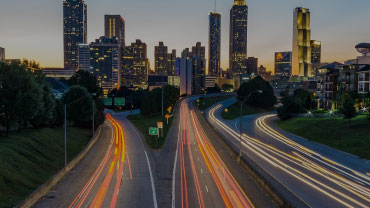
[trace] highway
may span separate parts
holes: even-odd
[[[127,114],[120,114],[108,113],[106,116],[106,121],[103,126],[101,137],[98,142],[83,160],[56,186],[33,207],[67,207],[71,208],[80,207],[157,207],[155,187],[149,158],[140,136],[126,118]]]
[[[242,150],[243,154],[252,160],[269,174],[284,187],[293,193],[296,197],[302,201],[309,207],[370,207],[370,178],[366,171],[370,169],[367,162],[358,159],[357,163],[361,163],[364,165],[358,169],[356,165],[351,166],[341,159],[342,154],[344,159],[350,157],[345,153],[340,153],[329,148],[325,149],[320,146],[322,150],[336,152],[336,157],[325,156],[327,152],[319,152],[320,148],[314,148],[315,144],[309,145],[296,138],[293,139],[285,135],[270,127],[269,121],[276,115],[253,116],[248,116],[243,118],[243,123]],[[239,119],[232,121],[226,121],[221,118],[221,112],[227,107],[235,101],[227,100],[209,109],[206,114],[209,121],[222,136],[227,139],[238,149],[240,144]]]
[[[236,181],[218,154],[213,147],[201,126],[191,104],[195,99],[187,99],[180,103],[180,121],[172,125],[178,125],[177,145],[174,163],[172,186],[172,207],[237,207],[254,207],[247,196]]]

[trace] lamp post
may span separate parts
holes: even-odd
[[[242,129],[243,113],[243,106],[244,102],[248,100],[251,96],[252,95],[257,92],[257,93],[261,94],[264,92],[261,90],[257,90],[253,91],[246,97],[241,100],[240,117],[240,136],[239,140],[240,138],[239,154],[238,161],[240,161],[242,154]]]
[[[94,98],[96,95],[96,93],[93,93],[91,94],[92,98],[92,113],[93,111],[92,116],[92,134],[94,137],[95,131],[95,102]]]

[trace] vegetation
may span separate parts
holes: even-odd
[[[277,121],[278,126],[283,129],[297,135],[322,144],[353,154],[366,159],[370,159],[370,123],[366,120],[365,116],[358,116],[350,122],[340,118],[323,119],[315,118],[298,118],[285,121]]]
[[[227,111],[223,111],[221,115],[223,119],[229,120],[233,120],[239,118],[240,116],[240,102],[236,102],[238,103],[235,103],[228,108],[227,107]],[[269,112],[274,110],[274,108],[273,107],[269,108],[261,108],[249,106],[245,104],[243,106],[243,116],[249,115],[258,114]]]
[[[50,86],[44,82],[44,78],[42,74],[33,72],[34,68],[39,66],[34,62],[30,62],[25,60],[21,63],[15,62],[8,64],[0,61],[0,125],[5,127],[5,135],[8,136],[11,129],[19,130],[23,128],[27,128],[31,125],[36,128],[47,126],[54,126],[57,119],[55,105],[56,102],[54,97],[51,93]]]
[[[162,112],[162,88],[157,88],[151,91],[145,91],[142,96],[141,99],[141,103],[140,107],[141,113],[143,116],[148,118],[157,115],[157,114]],[[164,111],[168,111],[165,109],[168,109],[171,105],[172,107],[175,105],[179,98],[179,89],[175,87],[169,85],[165,85],[167,86],[164,86]]]
[[[167,136],[173,120],[172,116],[169,120],[168,126],[166,119],[161,118],[161,115],[152,116],[150,117],[146,117],[142,115],[129,115],[128,118],[144,136],[146,144],[152,149],[158,149],[162,148],[165,143]],[[157,127],[157,123],[158,121],[162,121],[164,126],[163,133],[163,137],[161,134],[159,138],[157,137],[159,136],[150,136],[149,133],[149,128],[152,127]]]
[[[229,84],[225,84],[222,86],[222,90],[224,90],[226,92],[232,92],[234,90],[234,86]]]
[[[242,84],[237,92],[239,101],[244,100],[244,101],[248,106],[260,108],[269,108],[273,107],[276,102],[276,98],[274,94],[273,88],[271,87],[270,83],[266,81],[262,78],[259,76],[249,81]],[[262,93],[258,93],[258,91],[262,91]]]
[[[199,103],[197,104],[199,109],[201,110],[205,110],[212,106],[213,105],[219,102],[223,101],[232,97],[233,96],[223,96],[225,97],[220,97],[208,98],[204,99],[204,97],[202,97],[199,99]]]
[[[0,174],[0,207],[14,207],[26,197],[60,170],[64,167],[64,128],[44,128],[42,129],[32,130],[28,129],[21,132],[14,133],[10,133],[9,137],[0,139],[0,159],[1,163]],[[83,149],[88,142],[90,137],[90,131],[71,127],[67,128],[68,138],[68,157],[70,161]]]
[[[339,111],[343,114],[345,119],[350,119],[356,116],[356,110],[354,106],[355,105],[354,101],[349,93],[345,93],[341,94],[341,95],[339,99],[340,101],[339,107]]]
[[[282,100],[283,107],[282,105],[278,110],[278,116],[279,116],[281,120],[286,120],[291,118],[293,113],[294,114],[305,113],[309,111],[313,105],[314,100],[314,96],[313,93],[311,93],[305,90],[301,89],[297,89],[292,96],[285,96]]]

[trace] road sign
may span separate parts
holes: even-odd
[[[163,122],[157,122],[157,126],[159,129],[163,129]]]
[[[125,104],[125,98],[119,97],[115,97],[114,101],[114,105],[117,106],[124,106]]]
[[[103,98],[102,100],[104,104],[104,106],[112,106],[112,98]]]
[[[154,136],[160,135],[158,133],[158,128],[152,127],[150,127],[149,130],[149,135]]]
[[[170,114],[172,110],[172,106],[171,106],[167,109],[167,110]]]

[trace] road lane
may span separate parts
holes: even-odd
[[[242,122],[247,126],[242,127],[245,129],[249,126],[248,130],[256,129],[264,134],[259,135],[254,133],[253,137],[249,135],[250,131],[246,132],[243,131],[243,153],[245,154],[264,169],[276,179],[309,205],[313,207],[370,207],[369,195],[368,176],[352,170],[344,168],[354,172],[343,171],[344,166],[342,165],[335,167],[337,163],[322,156],[309,149],[290,140],[267,126],[264,120],[270,117],[262,117],[261,119],[257,119],[255,123]],[[239,131],[237,122],[229,122],[223,121],[220,115],[225,106],[217,105],[208,112],[208,119],[219,131],[226,138],[233,142],[236,147],[239,147]]]
[[[181,103],[180,113],[181,115],[179,130],[178,154],[179,160],[176,166],[175,176],[176,180],[175,185],[175,207],[253,207],[251,202],[237,183],[212,146],[201,126],[195,114],[191,104],[195,100],[191,99],[187,99]]]

